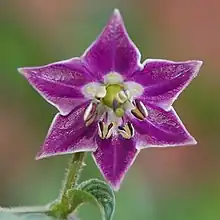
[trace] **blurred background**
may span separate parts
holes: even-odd
[[[219,63],[220,45],[220,0],[122,0],[118,1],[88,0],[6,0],[0,0],[0,6],[0,164],[0,206],[37,205],[49,202],[56,198],[59,191],[69,156],[63,156],[37,161],[33,160],[43,141],[56,110],[39,96],[15,69],[19,67],[40,65],[81,55],[84,51],[98,35],[109,18],[114,8],[119,8],[123,16],[129,34],[141,51],[143,59],[150,58],[156,58],[178,60],[199,59],[205,62],[199,75],[175,103],[175,108],[185,125],[198,141],[198,146],[160,149],[156,148],[143,150],[128,174],[117,196],[117,206],[114,220],[220,220],[220,98],[220,67]],[[97,208],[86,206],[81,209],[79,214],[83,220],[98,220],[100,215]],[[89,158],[87,168],[83,174],[83,178],[101,177],[91,158]]]

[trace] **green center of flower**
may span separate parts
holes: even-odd
[[[123,107],[123,103],[125,100],[126,99],[127,101],[127,97],[123,100],[121,102],[120,95],[120,94],[124,93],[123,86],[119,84],[115,84],[111,85],[107,85],[106,88],[106,94],[102,99],[103,104],[113,109],[117,117],[122,117],[124,115],[125,111]]]
[[[113,108],[113,103],[115,99],[116,101],[116,97],[119,92],[123,90],[121,89],[124,88],[120,85],[116,84],[114,85],[108,85],[106,88],[106,94],[103,99],[102,98],[103,104],[104,104],[111,108]]]

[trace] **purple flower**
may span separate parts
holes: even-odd
[[[173,109],[172,105],[179,95],[198,73],[203,61],[194,60],[179,62],[155,59],[148,59],[140,64],[140,53],[128,35],[119,11],[115,10],[108,23],[99,37],[85,52],[80,58],[74,58],[39,67],[23,68],[18,69],[29,82],[46,100],[57,108],[61,112],[56,115],[50,128],[47,137],[38,154],[37,159],[58,155],[83,151],[91,151],[96,164],[105,178],[115,190],[119,189],[122,180],[141,149],[151,147],[157,147],[178,146],[196,144],[195,140],[186,129]]]

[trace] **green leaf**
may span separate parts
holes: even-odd
[[[112,219],[113,213],[114,215],[115,205],[115,195],[112,189],[108,184],[103,181],[96,179],[90,179],[90,180],[83,182],[79,185],[79,188],[88,193],[89,193],[95,197],[101,206],[102,208],[103,206],[104,214],[105,218],[104,219],[108,220]]]
[[[77,207],[78,207],[84,203],[90,203],[94,205],[99,207],[102,215],[102,219],[105,220],[111,220],[113,216],[115,207],[115,196],[113,191],[109,185],[104,182],[97,179],[92,179],[81,183],[77,188],[78,189],[72,189],[67,192],[68,193],[68,197],[71,207],[71,212],[75,211]]]

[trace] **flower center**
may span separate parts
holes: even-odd
[[[135,82],[131,81],[125,82],[120,74],[113,72],[109,72],[111,73],[106,74],[103,79],[103,83],[93,82],[86,85],[82,88],[82,92],[88,99],[93,99],[92,103],[95,105],[90,105],[85,112],[84,121],[89,125],[94,121],[96,117],[99,117],[104,114],[105,110],[107,113],[107,120],[113,122],[111,121],[116,121],[118,125],[120,121],[124,116],[127,111],[130,111],[133,116],[140,120],[144,120],[148,115],[147,111],[142,102],[135,99],[143,94],[144,88],[139,84]],[[107,136],[106,135],[104,131],[103,136]],[[111,116],[110,111],[114,114]],[[129,130],[127,127],[127,131]]]
[[[109,106],[107,107],[112,108],[114,107],[113,105],[115,104],[113,104],[116,99],[118,92],[119,94],[122,90],[123,92],[123,86],[118,84],[114,84],[116,85],[110,85],[106,86],[106,94],[102,100],[103,104]]]
[[[106,88],[106,94],[102,99],[102,103],[112,109],[117,117],[122,117],[124,116],[126,107],[125,106],[126,103],[130,102],[130,97],[131,99],[130,92],[127,90],[125,90],[123,85],[121,84],[114,84],[112,85],[107,85]]]
[[[111,137],[114,133],[118,133],[125,139],[131,139],[134,135],[135,130],[131,122],[124,120],[125,113],[129,113],[137,119],[142,121],[145,120],[148,115],[148,112],[146,108],[140,100],[136,99],[144,93],[144,88],[140,84],[131,81],[125,82],[120,74],[112,72],[105,75],[104,78],[103,83],[93,82],[86,85],[82,88],[82,92],[84,96],[92,100],[89,106],[85,109],[84,118],[85,126],[89,126],[98,119],[98,134],[101,139],[107,139]]]

